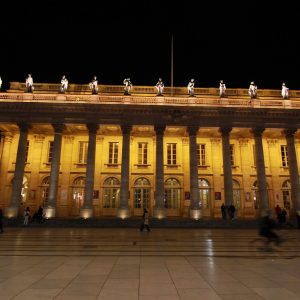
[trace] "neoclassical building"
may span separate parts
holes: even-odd
[[[123,95],[123,86],[99,86],[99,94],[92,95],[87,85],[70,85],[66,94],[59,94],[59,84],[35,84],[34,93],[26,93],[24,83],[11,82],[9,91],[0,93],[0,129],[1,133],[0,154],[0,205],[4,210],[7,217],[17,217],[28,205],[33,212],[40,206],[44,206],[47,217],[71,218],[76,217],[91,218],[117,217],[122,218],[140,216],[144,207],[148,208],[151,216],[159,218],[179,217],[204,218],[220,218],[222,203],[235,205],[239,218],[256,218],[263,209],[273,208],[278,204],[283,207],[293,216],[295,211],[300,209],[300,195],[298,158],[300,154],[300,135],[297,130],[300,125],[300,91],[290,91],[290,99],[282,99],[280,90],[259,90],[257,99],[250,100],[247,89],[227,89],[225,98],[219,98],[218,88],[195,88],[195,97],[188,97],[186,88],[165,88],[165,95],[157,97],[153,87],[142,86],[134,87],[131,95]]]

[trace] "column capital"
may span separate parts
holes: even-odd
[[[64,126],[64,124],[62,123],[53,123],[51,124],[56,134],[57,133],[62,133]]]
[[[132,129],[132,125],[124,124],[119,126],[122,128],[121,129],[123,135],[130,134]]]
[[[29,131],[28,130],[30,126],[27,122],[21,122],[17,123],[18,126],[20,131],[23,132]]]
[[[94,123],[87,123],[86,125],[87,129],[88,127],[89,133],[94,133],[94,135],[97,131],[99,127],[99,125]]]
[[[193,125],[189,126],[187,126],[187,129],[189,136],[196,136],[199,129],[199,126]]]
[[[230,127],[223,127],[219,128],[219,132],[223,135],[221,136],[225,136],[229,135],[232,130],[232,128]]]
[[[166,125],[154,125],[154,129],[156,133],[156,135],[163,135],[166,128]]]
[[[295,128],[286,128],[288,129],[284,129],[283,132],[287,138],[289,137],[293,137],[294,135],[297,131],[297,129]]]
[[[252,128],[251,131],[255,137],[261,137],[265,129],[266,128],[259,127],[255,127],[257,128]]]

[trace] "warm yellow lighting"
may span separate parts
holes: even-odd
[[[190,216],[192,219],[199,220],[202,216],[202,211],[199,209],[191,209],[190,212]]]
[[[82,208],[80,211],[80,217],[84,219],[88,219],[93,217],[93,210],[90,208]]]
[[[44,208],[44,215],[46,219],[54,218],[55,216],[55,214],[56,212],[54,207],[49,207],[51,206]]]
[[[5,211],[4,213],[7,218],[16,218],[18,215],[18,208],[14,207],[7,207],[6,209],[5,207]]]
[[[117,216],[123,220],[130,217],[130,212],[128,208],[119,208],[117,214]]]

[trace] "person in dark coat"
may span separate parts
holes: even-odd
[[[221,205],[221,210],[223,220],[224,219],[226,219],[226,207],[224,203]]]
[[[232,203],[228,208],[228,210],[229,216],[231,220],[234,219],[235,214],[235,210],[236,210],[234,205]]]
[[[149,216],[148,212],[146,208],[144,208],[144,212],[142,218],[143,218],[142,221],[140,229],[141,233],[144,229],[145,227],[149,233],[150,230],[149,223]]]

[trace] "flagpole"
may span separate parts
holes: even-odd
[[[172,33],[171,40],[171,96],[173,96],[173,70],[174,72],[173,65],[173,35]]]

